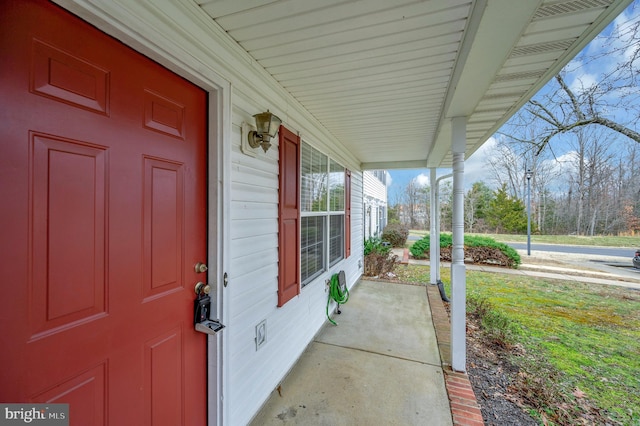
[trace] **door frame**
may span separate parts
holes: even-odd
[[[222,283],[224,273],[229,269],[229,258],[223,253],[229,253],[230,244],[229,225],[231,192],[231,148],[226,141],[231,141],[231,83],[218,74],[215,61],[211,60],[208,67],[196,59],[213,55],[203,50],[202,44],[193,35],[183,32],[181,27],[168,26],[164,16],[155,5],[132,3],[125,5],[111,1],[100,3],[90,0],[51,0],[91,24],[103,32],[116,38],[128,46],[203,89],[208,93],[207,131],[208,162],[207,171],[208,214],[207,219],[208,280],[215,290],[215,302],[212,307],[212,317],[227,325],[228,320]],[[213,336],[207,335],[207,409],[209,426],[224,424],[228,408],[224,400],[224,389],[228,388],[228,369],[224,362],[227,345],[225,331]],[[169,0],[159,0],[163,3],[162,10],[169,8],[176,10],[173,19],[200,30],[211,23],[196,21],[198,10],[186,9],[192,3],[182,3],[179,7]],[[186,52],[198,52],[193,55]]]

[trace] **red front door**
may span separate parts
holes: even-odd
[[[206,423],[206,336],[193,330],[194,284],[207,278],[195,272],[193,265],[206,261],[206,93],[202,90],[52,4],[42,1],[0,1],[0,321],[0,402],[69,402],[71,425],[202,425]]]

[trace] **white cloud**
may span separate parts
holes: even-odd
[[[583,88],[587,89],[598,81],[600,76],[614,72],[619,65],[629,60],[639,47],[631,38],[633,33],[632,29],[640,19],[640,7],[637,6],[640,2],[636,0],[636,5],[631,6],[621,14],[599,35],[575,58],[564,68],[568,75],[567,81],[571,89],[577,92],[581,92]]]
[[[540,167],[549,175],[553,177],[548,183],[548,189],[553,192],[562,193],[566,191],[567,181],[567,175],[575,174],[577,171],[577,152],[573,150],[565,153],[556,158],[544,160]]]
[[[542,166],[544,168],[551,171],[551,173],[555,174],[559,174],[575,170],[575,160],[577,155],[576,151],[569,151],[555,158],[544,160]]]
[[[630,15],[633,9],[629,9],[618,17],[605,32],[592,41],[579,56],[569,63],[565,70],[567,83],[572,91],[578,94],[597,86],[604,76],[609,76],[611,82],[615,84],[617,71],[623,63],[627,62],[636,55],[640,46],[631,39],[632,29],[640,20],[640,7],[636,7],[634,16]],[[614,105],[618,103],[620,97],[627,95],[629,88],[624,88],[625,92],[619,92],[615,87],[610,89],[605,93],[601,93],[602,100]],[[613,110],[605,111],[611,118],[613,114],[626,114],[626,112]]]
[[[420,173],[419,175],[414,178],[414,180],[419,186],[424,187],[428,185],[429,185],[429,176],[423,173]]]
[[[588,90],[598,83],[598,78],[595,74],[583,73],[582,74],[576,75],[573,80],[569,85],[571,90],[576,93],[580,93]]]

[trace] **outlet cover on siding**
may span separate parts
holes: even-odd
[[[262,321],[255,327],[255,334],[256,352],[263,345],[266,343],[267,339],[267,330],[266,319]]]

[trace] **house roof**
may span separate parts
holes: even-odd
[[[451,167],[451,117],[467,116],[466,158],[474,152],[532,96],[628,5],[632,0],[428,0],[196,0],[203,10],[315,118],[353,153],[365,169]]]

